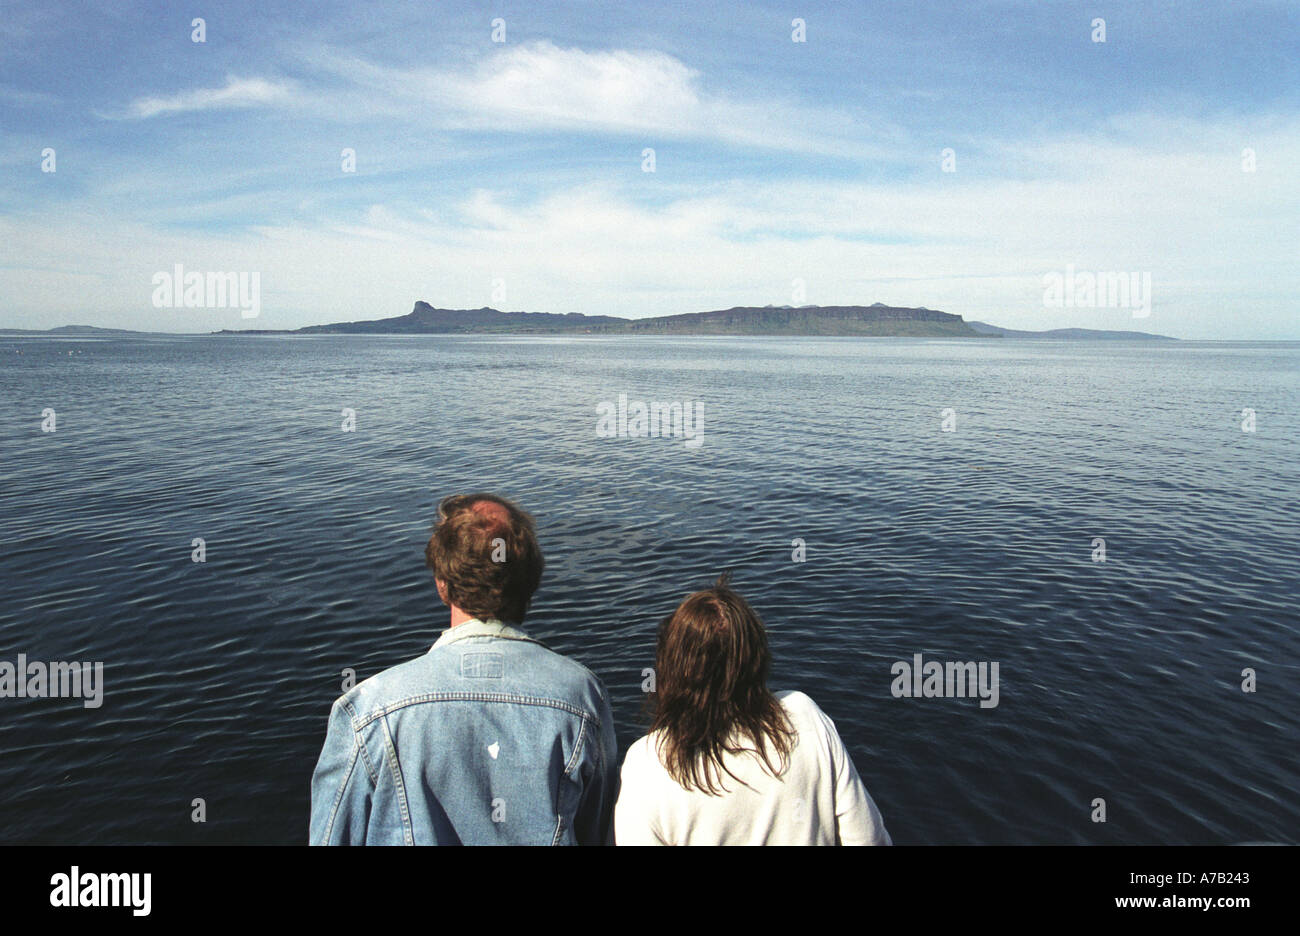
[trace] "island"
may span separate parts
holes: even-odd
[[[486,307],[475,309],[443,309],[418,300],[409,314],[387,318],[307,326],[295,329],[222,329],[211,336],[306,335],[554,335],[665,336],[908,337],[1147,341],[1176,341],[1170,337],[1138,331],[1061,328],[1038,331],[1014,330],[977,321],[966,322],[960,315],[925,308],[897,307],[878,302],[868,305],[740,306],[727,309],[634,319],[608,315],[507,311]],[[49,329],[0,329],[0,336],[118,339],[168,334],[81,325],[67,325]]]
[[[291,330],[226,329],[215,334],[255,335],[260,334],[391,334],[532,334],[710,336],[923,337],[1019,337],[1175,340],[1140,332],[1106,331],[1073,328],[1042,332],[1015,331],[964,320],[960,315],[924,308],[896,307],[877,302],[869,306],[781,306],[745,307],[635,319],[616,316],[502,311],[489,307],[465,310],[436,308],[422,299],[405,315],[381,319],[308,326]]]

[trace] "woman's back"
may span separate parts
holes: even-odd
[[[615,812],[616,844],[739,845],[783,844],[787,845],[892,844],[879,812],[862,783],[833,723],[805,693],[791,691],[776,694],[797,737],[778,778],[753,751],[724,755],[725,769],[719,779],[726,792],[715,795],[696,789],[687,790],[672,777],[657,754],[658,732],[643,737],[630,747],[622,768],[622,784]]]

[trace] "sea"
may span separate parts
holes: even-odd
[[[515,499],[535,516],[548,567],[524,629],[595,671],[611,695],[621,752],[642,733],[657,623],[686,595],[728,572],[769,628],[773,688],[806,691],[834,721],[896,844],[1296,843],[1300,830],[1300,343],[950,339],[235,335],[89,338],[0,337],[0,663],[102,663],[98,698],[0,693],[0,843],[305,843],[310,783],[332,703],[346,685],[425,652],[448,622],[422,554],[441,497],[486,489]],[[996,663],[997,695],[923,690],[905,666]],[[641,408],[664,417],[642,435]]]

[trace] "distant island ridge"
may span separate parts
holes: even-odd
[[[635,319],[577,313],[507,312],[488,307],[476,309],[442,309],[420,300],[409,314],[381,319],[308,326],[295,329],[223,329],[211,335],[315,335],[352,334],[388,335],[451,334],[569,335],[863,337],[933,337],[1106,340],[1178,340],[1171,337],[1136,331],[1063,328],[1035,331],[1009,329],[977,321],[967,322],[959,315],[930,309],[891,306],[878,302],[871,305],[734,307],[728,309]],[[82,325],[68,325],[44,330],[0,328],[0,334],[75,337],[123,337],[155,333]]]
[[[896,307],[877,302],[869,306],[781,306],[745,307],[635,319],[604,315],[589,316],[579,313],[504,312],[490,307],[466,310],[436,308],[421,299],[407,315],[374,320],[308,326],[290,330],[225,329],[215,334],[560,334],[713,336],[916,337],[982,337],[1177,340],[1143,332],[1072,328],[1037,331],[1010,330],[980,322],[965,322],[960,315],[924,308]]]

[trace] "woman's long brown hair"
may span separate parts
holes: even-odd
[[[726,791],[722,772],[742,783],[725,765],[724,754],[755,750],[773,777],[783,773],[796,736],[781,704],[766,687],[771,661],[764,624],[743,597],[729,587],[729,575],[723,574],[715,587],[690,594],[659,627],[655,672],[656,686],[651,731],[658,731],[658,754],[669,774],[686,790],[696,789],[713,794]]]

